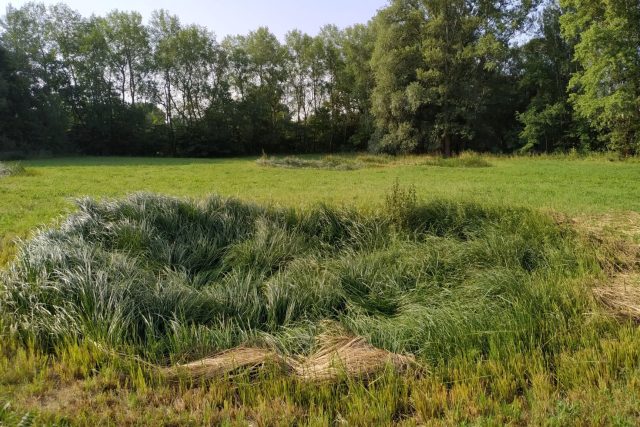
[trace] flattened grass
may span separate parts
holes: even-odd
[[[3,343],[0,353],[0,421],[13,424],[28,416],[37,423],[98,424],[178,424],[351,425],[554,424],[632,424],[638,420],[636,395],[640,370],[640,335],[635,325],[617,323],[593,300],[588,281],[601,273],[597,247],[540,212],[447,201],[421,202],[412,191],[396,186],[383,207],[370,213],[320,206],[304,210],[272,208],[219,197],[197,201],[145,194],[107,201],[80,200],[78,211],[57,228],[46,230],[25,244],[3,281],[1,296]],[[343,377],[323,384],[267,368],[193,380],[187,375],[165,380],[150,363],[167,365],[183,363],[239,345],[258,345],[270,355],[314,355],[313,340],[336,324],[382,349],[413,354],[425,369],[418,373],[383,370],[368,379]]]

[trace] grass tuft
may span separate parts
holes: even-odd
[[[28,174],[26,170],[20,163],[9,162],[0,162],[0,178],[12,176],[20,176]]]
[[[455,168],[485,168],[495,166],[479,154],[468,152],[464,152],[456,157],[446,158],[440,157],[430,158],[424,161],[422,164],[428,166],[446,167]]]
[[[321,169],[343,171],[355,170],[381,164],[373,161],[368,157],[364,160],[331,155],[325,156],[320,159],[306,159],[294,156],[289,156],[282,158],[264,156],[257,160],[257,164],[262,166],[282,168],[293,169]]]

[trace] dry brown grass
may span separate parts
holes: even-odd
[[[621,320],[630,320],[640,323],[640,213],[630,211],[593,215],[584,215],[573,218],[568,218],[561,216],[555,217],[558,222],[572,227],[585,236],[598,246],[598,254],[599,260],[608,278],[593,288],[593,293],[596,298],[607,310],[613,316]]]
[[[187,364],[161,369],[162,376],[170,380],[176,380],[181,378],[200,379],[209,379],[230,376],[237,372],[245,373],[258,370],[268,366],[277,367],[290,374],[306,381],[328,381],[343,377],[368,377],[389,367],[399,371],[404,371],[412,367],[417,368],[417,363],[412,356],[395,354],[372,346],[362,338],[350,336],[326,336],[319,337],[320,346],[317,351],[307,357],[291,357],[283,356],[270,349],[242,347],[223,352],[213,357],[200,360]]]
[[[397,370],[406,370],[417,365],[415,359],[411,356],[395,354],[372,346],[360,337],[325,337],[320,338],[323,344],[318,351],[294,366],[296,375],[305,380],[317,381],[330,380],[345,375],[349,377],[359,377],[372,375],[390,366]]]
[[[640,270],[640,213],[632,211],[592,215],[582,215],[573,218],[561,213],[551,212],[550,214],[559,225],[572,228],[597,248],[596,254],[600,264],[608,276],[612,277],[620,273]]]
[[[625,212],[615,212],[592,215],[584,215],[573,218],[573,223],[583,230],[593,234],[606,234],[615,237],[633,242],[638,242],[640,238],[640,213],[633,211],[627,211]]]
[[[640,323],[640,273],[636,272],[618,273],[604,284],[595,287],[593,292],[595,296],[608,310],[614,316],[622,320],[631,320]]]
[[[228,376],[232,376],[236,372],[245,372],[258,370],[267,366],[277,366],[288,368],[286,360],[273,351],[267,349],[246,347],[240,347],[235,349],[229,350],[210,358],[201,359],[187,364],[166,368],[161,370],[162,375],[170,380],[175,380],[181,378],[213,379]]]

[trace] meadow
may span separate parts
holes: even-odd
[[[0,425],[403,425],[636,425],[640,417],[640,335],[638,331],[640,206],[640,164],[597,156],[500,157],[468,155],[453,160],[418,156],[398,158],[364,156],[221,160],[93,158],[57,159],[23,162],[24,172],[0,178],[0,227],[4,268],[0,276]],[[232,366],[212,373],[215,355],[238,355]],[[343,362],[340,367],[326,366],[326,352],[336,350]],[[202,363],[191,370],[189,363],[204,359]],[[28,238],[17,246],[14,237]]]
[[[410,157],[400,160],[397,165],[343,171],[308,169],[283,169],[262,167],[251,159],[223,159],[209,160],[130,158],[71,158],[21,162],[31,173],[27,176],[8,177],[0,180],[0,261],[6,261],[11,239],[24,237],[34,228],[52,221],[73,209],[73,199],[82,196],[109,197],[123,196],[137,191],[145,191],[177,196],[198,197],[214,194],[239,197],[245,200],[288,206],[308,206],[321,202],[337,205],[346,204],[365,208],[380,202],[396,179],[403,185],[414,185],[420,199],[429,200],[440,198],[475,201],[495,205],[520,206],[551,210],[573,214],[615,211],[640,211],[640,186],[634,184],[640,181],[640,169],[636,162],[617,162],[601,156],[585,159],[549,156],[541,158],[518,157],[492,158],[488,160],[496,167],[476,168],[454,168],[423,165],[428,160]]]

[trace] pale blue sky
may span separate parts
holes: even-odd
[[[266,26],[282,40],[285,33],[296,28],[313,35],[325,24],[335,24],[342,28],[357,23],[364,23],[374,16],[376,11],[387,4],[387,0],[209,0],[152,0],[67,0],[63,2],[87,17],[93,13],[102,15],[113,9],[128,10],[137,10],[147,19],[153,10],[163,8],[179,16],[182,22],[186,24],[195,23],[206,27],[217,35],[218,41],[228,34],[245,34],[262,26]],[[20,7],[29,0],[0,0],[0,14],[4,14],[5,5],[10,3],[15,7]],[[44,0],[43,3],[50,4],[60,3],[60,0]]]

